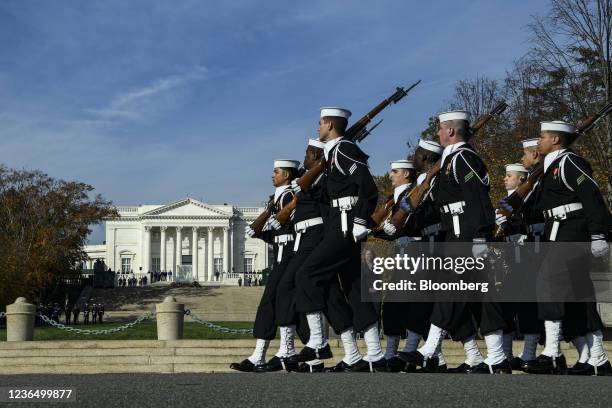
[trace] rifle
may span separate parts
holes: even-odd
[[[522,206],[524,200],[531,191],[542,176],[544,171],[543,160],[535,168],[526,181],[522,184],[509,196],[505,200],[508,205],[512,207],[512,212],[500,207],[497,212],[509,218]],[[578,136],[584,136],[602,119],[612,111],[612,101],[609,101],[605,106],[596,113],[586,118],[579,123],[575,133],[575,137],[571,142],[573,143]],[[504,224],[497,226],[494,235],[497,239],[504,235]]]
[[[416,209],[423,199],[430,187],[431,182],[439,173],[441,169],[441,158],[433,165],[427,173],[423,182],[415,187],[407,194],[406,198],[410,200],[410,204],[413,209]],[[495,116],[501,114],[509,106],[505,101],[500,101],[491,111],[479,118],[469,131],[472,136],[476,134],[481,128]],[[409,214],[400,207],[393,216],[391,221],[398,231],[403,226]]]
[[[251,223],[250,228],[254,230],[256,234],[261,233],[266,222],[272,213],[272,209],[274,208],[274,196],[272,195],[269,200],[266,206],[264,211]]]
[[[422,81],[420,79],[406,89],[399,87],[396,88],[396,92],[381,102],[368,113],[362,117],[345,132],[345,138],[352,141],[360,142],[371,133],[373,129],[380,125],[382,119],[369,129],[367,129],[367,124],[378,114],[389,105],[397,103]],[[321,159],[308,170],[296,181],[302,191],[306,192],[309,190],[317,176],[322,173],[325,168],[325,160]],[[280,224],[284,224],[288,219],[291,213],[296,207],[299,200],[299,195],[295,195],[292,201],[280,211],[276,215],[276,219]]]
[[[394,198],[394,194],[390,194],[385,201],[383,205],[379,206],[372,215],[371,217],[374,225],[373,229],[378,228],[389,215],[395,202]]]

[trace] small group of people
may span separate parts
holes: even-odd
[[[244,284],[245,287],[258,286],[262,286],[262,278],[255,275],[245,275],[244,280],[240,277],[238,279],[238,285],[241,286]]]
[[[97,303],[88,304],[87,302],[80,305],[76,304],[72,306],[68,301],[62,306],[56,302],[55,303],[39,304],[37,307],[36,324],[40,326],[45,324],[40,316],[42,315],[57,323],[61,323],[61,318],[63,314],[64,325],[75,325],[79,324],[79,315],[83,313],[83,319],[82,324],[90,324],[103,323],[103,317],[105,313],[104,305]]]
[[[151,283],[162,281],[170,281],[172,276],[172,272],[161,271],[155,271],[153,272],[149,272],[151,275]],[[146,284],[146,279],[145,277],[145,283],[143,284]]]
[[[121,287],[130,287],[143,286],[147,285],[148,280],[146,276],[143,276],[139,278],[137,278],[133,275],[129,276],[120,276],[118,279],[118,286]]]

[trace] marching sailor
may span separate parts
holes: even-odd
[[[485,164],[471,146],[467,143],[471,135],[469,125],[469,113],[464,111],[453,111],[440,114],[438,135],[444,148],[441,160],[441,170],[437,180],[435,192],[435,206],[440,211],[442,228],[445,242],[471,242],[471,254],[475,258],[485,258],[488,253],[487,240],[491,237],[494,224],[494,211],[489,198],[489,178]],[[476,302],[468,302],[456,296],[453,301],[435,302],[430,320],[431,324],[427,340],[423,346],[416,351],[399,355],[407,362],[421,366],[429,365],[437,365],[437,358],[443,339],[448,332],[453,339],[462,341],[467,357],[466,362],[448,372],[467,373],[511,373],[509,363],[505,358],[502,345],[503,331],[505,324],[500,305],[490,301]],[[483,359],[475,340],[476,330],[471,320],[476,319],[487,346],[487,358]]]
[[[577,136],[575,126],[562,121],[541,122],[541,131],[538,146],[539,153],[544,156],[544,171],[537,193],[537,206],[543,213],[545,220],[544,236],[547,241],[572,243],[572,251],[556,250],[552,245],[538,275],[538,281],[551,288],[549,293],[538,291],[538,298],[558,300],[538,303],[538,317],[544,321],[545,333],[545,349],[534,361],[525,361],[524,370],[531,373],[564,373],[567,363],[560,349],[560,340],[573,341],[579,350],[579,362],[567,373],[578,375],[612,375],[612,370],[603,346],[602,323],[594,301],[594,292],[589,273],[592,256],[601,258],[610,252],[605,234],[609,231],[610,214],[592,174],[592,170],[587,160],[577,154],[569,147]],[[580,302],[570,298],[565,302],[554,297],[557,293],[566,293],[577,286],[591,290],[591,301]],[[583,358],[584,345],[581,336],[587,348]],[[552,271],[552,277],[547,271]]]
[[[230,368],[240,371],[271,371],[283,366],[287,358],[296,352],[286,346],[293,343],[294,330],[290,327],[280,327],[281,339],[280,348],[274,357],[266,363],[266,353],[270,341],[275,338],[277,329],[275,305],[278,297],[287,296],[287,294],[278,292],[277,288],[286,267],[293,254],[292,246],[294,240],[293,225],[289,222],[282,226],[271,216],[260,234],[256,235],[254,230],[250,226],[246,226],[246,234],[250,237],[257,237],[272,245],[274,249],[274,265],[269,277],[257,310],[253,331],[253,335],[257,339],[255,349],[251,356],[239,363],[231,363]],[[275,189],[273,213],[277,213],[292,201],[294,195],[290,183],[298,174],[299,160],[274,160],[272,179]]]
[[[379,310],[373,303],[361,301],[361,244],[367,237],[370,218],[377,204],[378,191],[367,164],[368,157],[354,142],[343,138],[351,112],[341,108],[322,108],[319,123],[319,140],[325,142],[325,186],[323,197],[329,201],[330,207],[324,222],[324,238],[305,261],[296,275],[299,292],[297,299],[297,310],[306,315],[310,331],[310,339],[296,359],[303,362],[318,359],[332,358],[331,350],[323,334],[323,312],[328,301],[328,289],[332,281],[339,279],[345,296],[352,310],[352,320],[344,323],[348,328],[340,334],[346,356],[331,371],[386,371],[386,363],[379,339]],[[358,349],[355,338],[356,332],[363,332],[367,348],[367,356],[363,359]]]

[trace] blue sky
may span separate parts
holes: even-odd
[[[40,169],[55,177],[91,183],[100,194],[118,204],[170,203],[188,195],[212,204],[259,205],[271,191],[270,176],[273,158],[302,158],[307,138],[315,136],[320,106],[342,106],[353,110],[355,120],[398,87],[422,79],[421,85],[399,104],[388,108],[381,116],[385,122],[363,144],[374,174],[386,172],[389,161],[406,156],[406,141],[415,140],[426,125],[427,118],[439,110],[451,95],[455,81],[478,74],[499,78],[529,47],[525,26],[533,15],[545,14],[548,1],[446,1],[424,2],[398,1],[356,2],[309,1],[292,3],[277,1],[57,1],[1,0],[0,11],[0,163],[17,168]]]

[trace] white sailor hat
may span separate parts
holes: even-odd
[[[539,139],[537,138],[529,138],[531,139],[526,139],[521,141],[523,149],[524,148],[537,147]]]
[[[513,163],[511,164],[507,164],[505,167],[506,172],[512,171],[526,173],[528,172],[526,168],[520,163]]]
[[[279,159],[274,161],[274,168],[293,168],[298,169],[301,162],[294,160],[283,159]]]
[[[414,169],[414,162],[411,160],[399,160],[391,162],[391,170],[398,169]]]
[[[442,146],[436,142],[420,139],[418,143],[418,146],[422,148],[433,152],[439,154],[441,154],[443,150]]]
[[[308,144],[308,146],[312,146],[317,148],[324,149],[325,145],[325,143],[320,141],[316,139],[309,139]]]
[[[351,111],[348,110],[343,108],[335,107],[322,107],[320,117],[340,117],[348,119],[351,115]]]
[[[470,120],[470,116],[469,112],[461,110],[455,110],[457,111],[453,111],[443,112],[438,115],[439,121],[442,122],[454,120],[463,120],[469,122]]]
[[[555,131],[569,133],[575,133],[576,130],[574,125],[563,121],[546,121],[541,123],[541,131]]]

